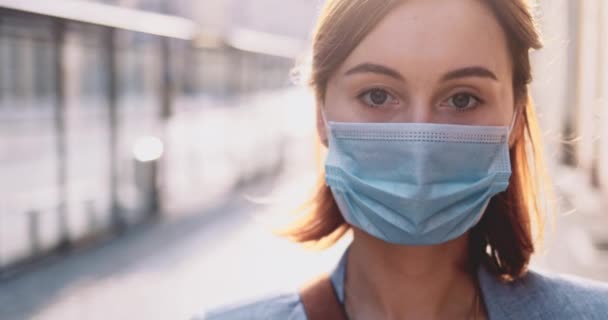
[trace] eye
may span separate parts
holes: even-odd
[[[378,108],[383,106],[388,103],[394,103],[396,100],[392,95],[385,90],[380,88],[375,88],[373,89],[367,90],[362,93],[358,96],[358,99],[368,106],[372,108]]]
[[[450,97],[447,101],[448,106],[455,109],[459,111],[463,111],[477,107],[481,102],[481,100],[475,96],[471,94],[465,93],[459,93]]]

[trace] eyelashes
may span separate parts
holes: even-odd
[[[398,98],[386,89],[379,87],[375,87],[363,91],[357,95],[357,100],[365,106],[374,109],[380,109],[389,105],[395,105],[400,103]],[[446,99],[442,100],[439,104],[440,107],[452,109],[458,112],[462,112],[475,109],[486,102],[477,95],[465,90],[461,90],[451,95]]]
[[[398,100],[390,93],[386,90],[382,88],[373,88],[364,91],[357,96],[358,100],[368,107],[373,108],[379,108],[385,105],[389,101],[393,103]]]
[[[475,108],[479,106],[483,101],[475,95],[468,93],[464,92],[460,92],[451,96],[446,100],[449,108],[452,108],[460,112]]]

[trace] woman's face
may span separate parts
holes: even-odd
[[[492,13],[481,0],[408,0],[388,14],[377,26],[355,49],[329,80],[325,100],[320,105],[325,111],[327,120],[343,122],[409,122],[501,126],[511,125],[514,108],[511,62],[505,33]],[[318,126],[322,140],[327,141],[323,121],[319,117]]]

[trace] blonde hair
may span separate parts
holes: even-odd
[[[485,0],[506,33],[513,66],[513,84],[515,103],[524,107],[518,109],[517,119],[513,129],[514,141],[510,151],[513,173],[507,190],[493,197],[480,222],[471,230],[469,252],[474,265],[483,264],[497,276],[511,281],[525,274],[531,256],[535,249],[532,228],[541,239],[544,219],[542,202],[547,200],[546,195],[551,193],[544,171],[539,131],[533,105],[527,88],[531,80],[531,67],[529,53],[531,49],[540,49],[542,45],[529,7],[526,0]],[[324,101],[329,79],[354,49],[364,38],[390,11],[405,0],[328,0],[323,8],[314,32],[309,85],[314,91],[318,102]],[[331,246],[351,228],[343,218],[321,171],[315,195],[305,204],[307,214],[281,233],[296,242],[315,243],[320,247]]]

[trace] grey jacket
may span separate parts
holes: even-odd
[[[608,284],[569,277],[550,275],[533,271],[529,271],[525,277],[513,283],[505,283],[493,276],[485,268],[480,268],[478,272],[478,278],[488,314],[490,320],[525,320],[529,319],[566,320],[608,320]],[[304,309],[297,293],[292,293],[268,298],[254,303],[220,309],[209,312],[194,318],[196,320],[307,320]],[[344,299],[345,254],[331,276],[339,299],[342,303]]]

